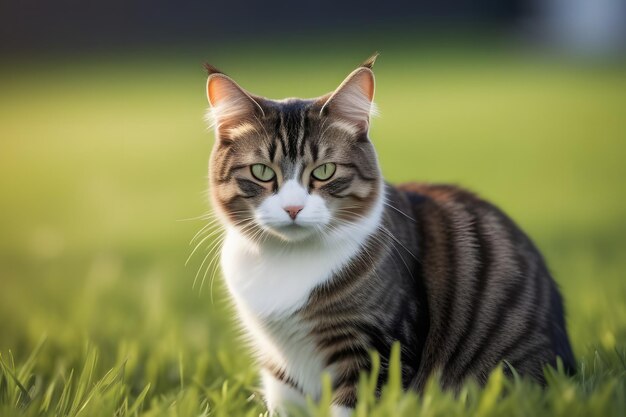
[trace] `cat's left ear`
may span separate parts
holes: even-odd
[[[336,117],[351,124],[356,128],[360,130],[366,130],[369,128],[370,118],[374,110],[374,105],[373,101],[375,88],[375,81],[373,72],[371,69],[375,57],[372,57],[361,66],[352,72],[329,97],[323,105],[320,112],[322,116]]]

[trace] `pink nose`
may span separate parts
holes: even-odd
[[[295,220],[298,214],[303,208],[303,206],[286,206],[288,207],[284,207],[284,209],[289,215],[292,220]]]

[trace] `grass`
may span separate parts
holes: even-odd
[[[211,286],[211,271],[203,287],[191,285],[210,243],[209,238],[185,268],[191,236],[206,224],[201,220],[178,221],[206,213],[206,165],[212,139],[201,121],[205,102],[201,52],[168,50],[146,55],[45,60],[34,67],[22,62],[2,69],[0,107],[0,415],[119,416],[257,416],[265,412],[255,368],[240,341],[219,275]],[[542,249],[566,299],[569,330],[579,365],[579,375],[570,379],[557,370],[547,370],[549,385],[543,390],[524,379],[506,380],[498,369],[483,389],[469,383],[457,397],[440,391],[434,379],[421,396],[400,391],[396,367],[379,401],[372,394],[372,377],[363,374],[356,416],[543,416],[626,416],[626,198],[622,189],[626,171],[626,79],[622,68],[558,63],[488,45],[455,48],[400,45],[385,47],[376,69],[381,117],[374,121],[372,133],[386,177],[393,182],[416,179],[459,183],[494,201],[517,220]],[[335,87],[371,45],[314,49],[308,58],[295,46],[268,48],[239,46],[232,53],[225,48],[211,52],[214,62],[252,91],[272,97],[317,95]],[[327,416],[329,399],[328,386],[324,398],[301,415]]]

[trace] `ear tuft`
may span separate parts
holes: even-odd
[[[210,106],[207,116],[210,126],[217,128],[219,130],[223,127],[227,127],[237,125],[244,121],[252,120],[257,115],[264,115],[263,109],[255,99],[253,98],[234,81],[229,77],[221,73],[214,73],[209,76],[207,82],[207,96]]]
[[[369,127],[370,117],[375,111],[375,106],[373,102],[375,84],[374,75],[370,68],[361,66],[352,72],[330,96],[323,105],[320,111],[320,115],[325,115],[339,119],[351,124],[358,130],[367,130]]]
[[[208,63],[204,63],[203,66],[209,76],[213,74],[223,74],[223,72],[214,66]]]
[[[379,55],[380,55],[379,52],[376,52],[372,55],[365,61],[361,64],[361,67],[372,69]]]

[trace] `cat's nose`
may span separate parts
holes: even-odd
[[[295,220],[298,214],[303,208],[303,206],[286,206],[288,207],[284,207],[284,209],[289,215],[292,220]]]

